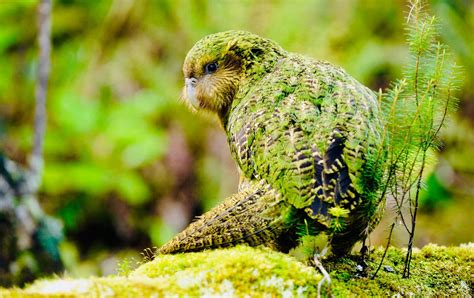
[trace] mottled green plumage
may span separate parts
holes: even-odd
[[[380,188],[384,165],[382,127],[378,103],[375,95],[343,70],[328,63],[285,51],[274,42],[247,32],[229,31],[205,37],[193,47],[186,58],[184,69],[187,83],[184,96],[198,109],[202,108],[218,113],[227,134],[232,155],[241,171],[242,177],[239,192],[201,217],[159,250],[160,254],[199,250],[245,243],[254,246],[262,244],[284,251],[296,246],[300,237],[306,234],[326,233],[329,237],[332,251],[337,254],[345,254],[374,227],[384,206]],[[216,71],[208,71],[210,62],[218,66]]]

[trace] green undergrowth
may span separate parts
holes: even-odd
[[[94,277],[86,279],[52,278],[37,281],[23,289],[0,289],[0,297],[44,296],[79,297],[147,297],[155,295],[200,296],[260,296],[264,293],[270,297],[303,297],[317,295],[317,285],[321,278],[319,271],[296,260],[288,255],[264,249],[239,246],[234,248],[174,255],[162,255],[130,272],[108,277]],[[330,271],[332,282],[331,288],[324,287],[322,295],[332,294],[337,297],[344,297],[348,295],[397,295],[408,296],[445,295],[468,296],[472,295],[473,281],[474,245],[470,244],[457,247],[444,247],[429,245],[420,250],[416,250],[413,255],[411,276],[408,280],[401,277],[405,250],[391,248],[388,252],[382,268],[374,280],[364,276],[364,271],[373,274],[383,253],[382,248],[371,252],[367,270],[361,270],[359,257],[351,256],[334,260],[324,260],[324,266]]]

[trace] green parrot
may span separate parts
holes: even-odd
[[[237,245],[243,243],[253,246],[263,245],[284,252],[296,247],[304,235],[327,235],[329,249],[336,255],[347,254],[357,241],[364,239],[377,224],[385,207],[381,184],[384,171],[383,128],[379,103],[374,93],[349,75],[344,70],[329,63],[286,51],[273,41],[245,31],[227,31],[207,36],[197,42],[187,55],[183,68],[185,83],[182,96],[193,110],[206,110],[217,114],[226,133],[232,156],[240,170],[241,178],[238,192],[199,218],[157,251],[162,254],[197,251]]]

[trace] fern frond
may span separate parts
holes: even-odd
[[[408,277],[412,245],[415,231],[419,192],[423,185],[422,179],[428,166],[433,163],[434,153],[440,144],[438,137],[440,130],[445,123],[449,114],[455,110],[457,103],[454,94],[459,85],[459,71],[447,46],[442,43],[439,39],[437,19],[429,14],[422,0],[413,0],[407,19],[407,40],[410,58],[403,72],[403,78],[394,83],[391,87],[379,96],[384,122],[384,133],[383,137],[388,165],[384,178],[387,183],[382,195],[388,194],[393,197],[396,203],[399,218],[409,235],[408,252],[405,267],[404,277]],[[406,206],[409,210],[409,219],[400,211]]]

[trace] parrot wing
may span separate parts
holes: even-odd
[[[370,176],[373,169],[363,168],[370,154],[370,147],[374,145],[379,129],[378,122],[373,120],[377,111],[377,104],[374,94],[342,70],[327,63],[304,58],[300,56],[292,56],[277,64],[274,72],[266,76],[245,95],[232,110],[227,128],[232,153],[247,179],[263,179],[283,196],[288,203],[299,209],[305,209],[309,215],[328,227],[331,223],[335,212],[337,216],[345,216],[359,204],[364,190],[361,182],[362,176]]]

